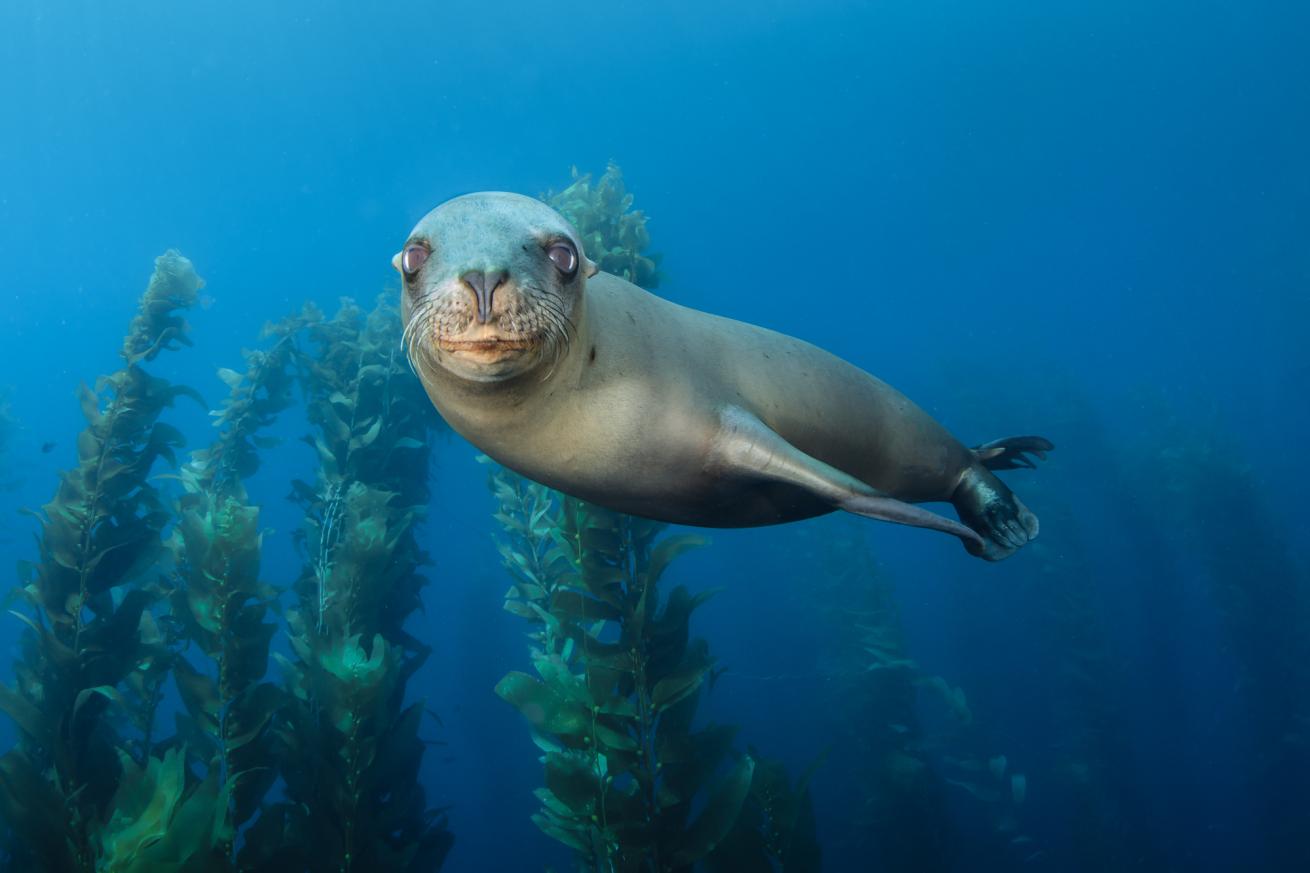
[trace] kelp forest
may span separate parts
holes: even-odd
[[[11,873],[424,873],[479,861],[461,858],[459,786],[430,784],[434,754],[460,754],[443,739],[454,702],[431,699],[416,677],[462,668],[438,659],[421,621],[430,591],[453,583],[430,544],[440,456],[473,451],[450,435],[408,365],[396,290],[344,298],[330,315],[311,302],[267,327],[205,385],[169,381],[169,361],[207,344],[200,265],[172,249],[158,256],[111,372],[50,389],[81,407],[82,430],[62,438],[76,458],[12,527],[35,535],[14,578],[5,616],[18,640],[0,698],[16,739],[0,758],[0,868]],[[1079,540],[1076,508],[1037,476],[1024,481],[1044,525],[1019,588],[1041,621],[1011,628],[1041,652],[1042,676],[1012,671],[1039,717],[1024,726],[1006,721],[999,679],[971,670],[949,676],[917,653],[903,613],[922,581],[885,571],[862,522],[836,519],[786,532],[788,584],[806,592],[797,620],[819,628],[798,669],[810,711],[801,719],[781,690],[771,702],[794,735],[781,749],[772,724],[733,716],[733,678],[773,681],[720,654],[715,622],[750,622],[724,591],[759,583],[720,569],[715,536],[619,514],[543,487],[485,458],[485,537],[457,545],[478,555],[509,614],[456,616],[465,627],[512,620],[517,664],[492,687],[504,730],[520,737],[499,754],[531,783],[533,814],[496,820],[498,838],[541,845],[541,868],[609,873],[1022,870],[1187,870],[1186,850],[1155,831],[1139,784],[1133,713],[1116,690],[1139,680],[1098,592],[1094,544]],[[1126,509],[1142,521],[1224,500],[1247,558],[1200,534],[1180,553],[1143,534],[1136,543],[1143,613],[1167,627],[1171,579],[1197,578],[1213,600],[1250,718],[1260,771],[1244,778],[1278,788],[1254,815],[1271,846],[1309,866],[1310,694],[1310,644],[1304,568],[1218,424],[1195,429],[1163,408],[1152,419],[1172,423],[1126,447],[1100,432],[1068,384],[1062,430],[1079,432],[1085,452],[1120,459],[1109,468],[1148,497]],[[658,293],[664,268],[616,165],[595,176],[574,170],[566,188],[541,195],[577,227],[585,252],[604,270]],[[998,607],[988,591],[972,586],[949,594],[958,646],[977,652],[1005,646],[964,625]],[[283,491],[300,522],[294,530],[269,530],[251,482]],[[0,394],[0,489],[23,474],[11,448],[19,423]],[[296,554],[298,572],[270,572],[264,551],[278,537]],[[208,444],[187,445],[179,419],[199,413],[212,421]],[[267,457],[294,450],[313,475],[293,478]],[[963,389],[953,403],[986,419],[982,401]],[[1168,675],[1152,676],[1152,690],[1176,693]],[[1012,420],[1041,421],[1033,408],[1009,410]]]

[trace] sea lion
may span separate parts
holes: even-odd
[[[1038,535],[1038,520],[991,471],[1029,465],[1053,446],[1041,437],[1015,437],[969,449],[899,391],[815,346],[777,332],[679,306],[598,269],[585,255],[574,227],[546,204],[519,194],[491,192],[461,196],[440,205],[419,222],[392,263],[402,276],[403,343],[432,401],[451,427],[500,464],[541,483],[614,510],[669,522],[712,527],[746,527],[808,518],[840,509],[862,516],[944,531],[958,536],[970,553],[995,561],[1006,557]],[[928,501],[951,501],[963,524],[910,504]]]

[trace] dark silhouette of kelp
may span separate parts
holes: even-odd
[[[1129,685],[1130,667],[1110,644],[1107,622],[1096,596],[1105,589],[1104,569],[1099,568],[1084,540],[1077,510],[1069,496],[1045,479],[1029,484],[1032,500],[1043,508],[1043,536],[1033,546],[1034,571],[1018,580],[1020,597],[1042,619],[1033,630],[1049,675],[1049,691],[1041,697],[1048,710],[1050,746],[1059,751],[1052,771],[1042,774],[1052,790],[1068,804],[1067,830],[1052,839],[1051,852],[1060,870],[1106,873],[1117,871],[1171,869],[1156,838],[1140,792],[1137,761],[1130,744],[1131,715],[1119,701]],[[1110,457],[1115,452],[1077,386],[1066,380],[1052,381],[1059,386],[1066,431],[1078,434],[1079,455],[1086,457]]]
[[[1131,666],[1111,642],[1112,617],[1101,600],[1123,570],[1110,550],[1089,547],[1085,507],[1077,505],[1088,493],[1071,494],[1068,482],[1060,482],[1053,468],[1052,476],[1035,477],[1027,485],[1029,503],[1042,517],[1042,530],[1025,564],[1015,568],[1009,602],[1022,605],[1032,657],[1043,666],[1027,699],[1029,717],[1047,740],[1045,757],[1034,763],[1033,778],[1042,785],[1048,827],[1043,844],[1046,863],[1054,869],[1073,871],[1171,870],[1142,794],[1141,767],[1132,745],[1132,726],[1141,714],[1126,711],[1123,701],[1141,667]],[[947,365],[953,410],[987,428],[989,422],[1041,420],[1057,442],[1074,444],[1077,458],[1097,459],[1098,476],[1124,495],[1140,493],[1147,484],[1114,460],[1118,454],[1087,398],[1085,388],[1073,374],[1041,367],[1029,383],[1019,382],[1009,370],[980,370],[977,360]],[[1133,571],[1150,584],[1136,586],[1136,597],[1153,602],[1151,624],[1165,626],[1180,602],[1174,590],[1176,567],[1163,567],[1149,560],[1158,553],[1159,539],[1150,516],[1131,500],[1117,500],[1116,511],[1126,541],[1140,540],[1145,549],[1129,559]],[[1147,640],[1153,670],[1169,662],[1160,639]],[[1179,694],[1174,684],[1155,682],[1150,691],[1157,701]],[[986,388],[1004,378],[1012,388],[1002,398]]]
[[[823,692],[831,697],[834,751],[847,765],[859,801],[851,807],[847,832],[841,840],[844,853],[869,860],[870,869],[944,871],[993,865],[1003,867],[1042,861],[1044,854],[1021,824],[1029,784],[1026,774],[1015,769],[1006,755],[995,752],[978,730],[964,691],[921,667],[908,651],[892,580],[877,565],[857,525],[843,533],[822,535],[815,551],[811,585],[825,623],[823,662],[829,665]],[[944,710],[929,729],[923,714],[928,707]],[[958,812],[968,811],[968,823]]]
[[[139,723],[151,720],[156,695],[124,696],[126,687],[148,688],[158,677],[158,664],[170,658],[165,640],[146,608],[165,593],[153,567],[165,550],[161,536],[172,515],[150,476],[160,458],[172,464],[182,435],[159,418],[178,396],[195,392],[151,375],[142,367],[164,351],[190,344],[181,312],[195,304],[202,282],[187,259],[171,250],[160,257],[121,351],[125,366],[79,394],[87,426],[77,437],[78,466],[64,472],[57,493],[39,515],[39,561],[26,567],[26,584],[19,592],[35,615],[16,614],[29,626],[16,666],[17,689],[0,686],[0,703],[22,732],[18,746],[0,758],[0,812],[9,826],[9,866],[13,870],[84,871],[95,869],[146,871],[172,865],[200,870],[229,836],[225,792],[214,768],[202,782],[193,775],[177,750],[154,756],[147,731],[144,739],[131,745],[105,715],[109,705],[124,706]]]
[[[821,542],[821,561],[815,593],[817,603],[828,604],[825,660],[834,666],[834,680],[825,685],[839,704],[836,741],[842,758],[856,768],[861,797],[852,810],[846,851],[869,859],[871,870],[949,871],[955,866],[959,841],[947,807],[947,786],[934,760],[919,718],[919,694],[924,676],[907,652],[892,588],[884,573],[878,570],[858,531],[851,529],[846,537],[828,536]],[[963,695],[943,682],[937,686],[956,707],[964,706]],[[959,717],[969,717],[965,708]]]
[[[1249,792],[1258,805],[1263,863],[1285,869],[1310,869],[1310,795],[1305,791],[1310,778],[1310,643],[1310,573],[1293,549],[1287,526],[1271,508],[1265,493],[1268,485],[1258,479],[1238,442],[1220,422],[1182,415],[1154,395],[1141,403],[1154,413],[1144,419],[1152,424],[1125,464],[1152,518],[1168,518],[1177,535],[1170,540],[1205,578],[1213,602],[1221,615],[1238,680],[1237,693],[1249,725],[1256,757],[1249,774]]]

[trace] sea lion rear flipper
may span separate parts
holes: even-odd
[[[1003,482],[983,466],[984,461],[964,472],[952,500],[962,521],[983,537],[978,545],[965,544],[970,553],[991,561],[1001,561],[1038,536],[1039,526],[1038,519]]]
[[[1027,456],[1030,454],[1041,460],[1046,460],[1046,453],[1054,449],[1053,443],[1045,438],[1038,436],[1018,436],[991,441],[971,449],[979,461],[989,470],[998,470],[1036,467],[1033,459]]]
[[[802,489],[836,508],[868,518],[941,531],[961,538],[969,550],[977,554],[985,550],[986,544],[978,533],[963,524],[886,495],[857,479],[801,451],[750,413],[737,407],[730,407],[722,411],[720,425],[710,449],[710,465],[722,474],[785,484]]]

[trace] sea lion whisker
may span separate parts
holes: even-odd
[[[402,332],[401,343],[411,370],[418,376],[420,362],[415,356],[428,354],[427,344],[417,340],[420,334],[430,332],[439,314],[439,305],[437,300],[430,298],[421,303],[412,313]]]

